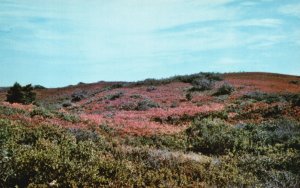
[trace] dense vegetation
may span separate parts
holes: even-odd
[[[23,87],[18,83],[16,83],[8,90],[7,97],[7,101],[11,103],[16,103],[29,104],[35,101],[36,95],[33,91],[34,87],[30,84]]]
[[[215,185],[222,186],[239,186],[254,185],[264,187],[295,187],[299,185],[300,147],[300,124],[294,121],[284,119],[270,122],[259,125],[246,124],[233,127],[227,125],[223,120],[216,118],[208,118],[201,120],[195,120],[192,126],[183,133],[177,135],[144,137],[133,137],[119,138],[108,136],[110,132],[102,126],[92,128],[88,130],[74,129],[66,129],[55,126],[47,125],[34,126],[4,119],[0,119],[0,183],[0,187],[29,186],[33,187],[51,185],[61,187],[85,187],[109,186],[113,187],[128,186],[172,186],[170,187]]]
[[[196,75],[180,76],[158,80],[147,80],[126,85],[116,84],[90,91],[78,90],[63,93],[58,100],[49,101],[56,108],[48,108],[41,99],[33,105],[11,104],[6,102],[0,103],[0,187],[167,187],[264,187],[275,188],[300,186],[300,104],[300,95],[296,93],[280,93],[246,89],[222,80],[222,75],[216,74],[201,73]],[[22,86],[18,87],[22,94]],[[44,89],[36,92],[45,92]]]

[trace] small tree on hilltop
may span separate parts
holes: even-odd
[[[36,97],[36,93],[33,92],[33,88],[31,84],[27,85],[23,87],[18,83],[16,82],[8,91],[6,96],[7,98],[6,102],[7,101],[11,103],[17,103],[28,104],[32,103],[35,99]]]

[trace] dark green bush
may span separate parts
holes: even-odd
[[[33,92],[33,88],[34,89],[31,84],[27,85],[23,87],[18,83],[15,83],[8,91],[6,97],[8,98],[5,100],[11,103],[16,103],[29,104],[35,101],[36,97],[36,93]]]

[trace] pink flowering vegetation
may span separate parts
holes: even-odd
[[[13,108],[26,111],[32,111],[35,106],[36,105],[31,104],[25,105],[18,103],[12,103],[6,102],[2,102],[1,105],[11,108]]]
[[[36,125],[37,126],[43,124],[55,125],[65,127],[81,128],[89,126],[86,122],[82,120],[75,114],[71,114],[65,110],[61,110],[56,112],[54,111],[50,111],[44,108],[35,106],[36,105],[24,105],[15,103],[13,104],[12,104],[4,102],[0,103],[0,118],[7,119],[20,122],[26,124]]]
[[[283,75],[267,73],[242,73],[240,74],[229,74],[225,75],[225,81],[226,81],[233,85],[237,88],[240,88],[243,93],[249,92],[251,91],[260,90],[261,92],[274,93],[287,92],[294,93],[298,93],[300,92],[300,88],[298,84],[293,84],[292,81],[300,81],[299,77]]]
[[[98,112],[104,112],[108,110],[134,110],[134,109],[140,101],[146,100],[150,100],[157,104],[161,107],[169,107],[177,103],[177,104],[184,100],[185,100],[185,93],[184,89],[188,87],[190,84],[182,83],[171,83],[166,85],[160,86],[155,86],[154,89],[149,91],[148,88],[150,86],[141,86],[132,88],[124,87],[102,92],[90,98],[83,100],[78,104],[86,110],[84,111],[89,113]],[[118,97],[111,99],[111,96],[117,95],[118,93],[122,93],[122,95]]]
[[[157,86],[146,86],[126,87],[118,88],[101,92],[91,98],[85,99],[79,102],[78,104],[83,110],[80,116],[81,120],[90,121],[97,124],[106,124],[127,133],[140,134],[165,133],[173,133],[184,129],[190,122],[192,118],[200,114],[205,114],[221,110],[224,108],[224,104],[214,102],[214,98],[211,95],[195,93],[195,98],[191,101],[186,100],[185,96],[191,85],[187,83],[173,82],[169,84]]]
[[[171,133],[175,133],[185,129],[190,122],[180,121],[181,117],[194,117],[200,114],[213,112],[222,110],[225,106],[223,104],[213,103],[211,104],[198,107],[199,106],[185,106],[174,108],[162,109],[164,108],[153,108],[149,110],[145,111],[118,111],[113,114],[108,115],[98,114],[81,114],[81,119],[91,121],[97,124],[106,124],[124,132],[128,133],[137,134],[147,134],[162,133],[166,134]],[[176,118],[180,122],[180,126],[175,126],[167,120]]]

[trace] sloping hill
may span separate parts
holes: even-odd
[[[300,90],[300,77],[265,73],[238,73],[222,74],[200,73],[191,75],[173,77],[159,80],[151,79],[133,83],[119,82],[102,82],[91,84],[81,84],[63,88],[41,89],[37,90],[37,101],[33,104],[27,105],[4,103],[6,90],[0,91],[1,100],[0,107],[0,187],[146,187],[299,187],[300,177]]]
[[[58,88],[37,90],[37,104],[51,109],[60,110],[79,116],[82,120],[91,121],[98,124],[106,124],[124,133],[143,135],[161,133],[165,133],[169,134],[182,131],[188,126],[195,117],[202,116],[207,116],[213,113],[223,113],[225,110],[229,122],[235,123],[240,122],[260,122],[265,120],[262,111],[271,111],[280,106],[283,108],[281,113],[290,116],[299,116],[298,109],[292,111],[289,105],[291,105],[292,95],[300,92],[300,78],[296,76],[283,75],[268,73],[232,73],[223,75],[219,74],[200,73],[195,75],[179,76],[159,80],[149,79],[142,81],[133,83],[119,82],[102,82],[90,84],[80,84],[62,88]],[[247,103],[240,109],[239,116],[236,116],[237,109],[230,109],[236,106],[242,100],[246,101],[249,100],[258,100],[254,103]],[[229,85],[234,91],[224,95],[218,95],[217,92],[223,85]],[[209,84],[209,88],[200,89],[206,85]],[[2,101],[4,95],[2,91]]]

